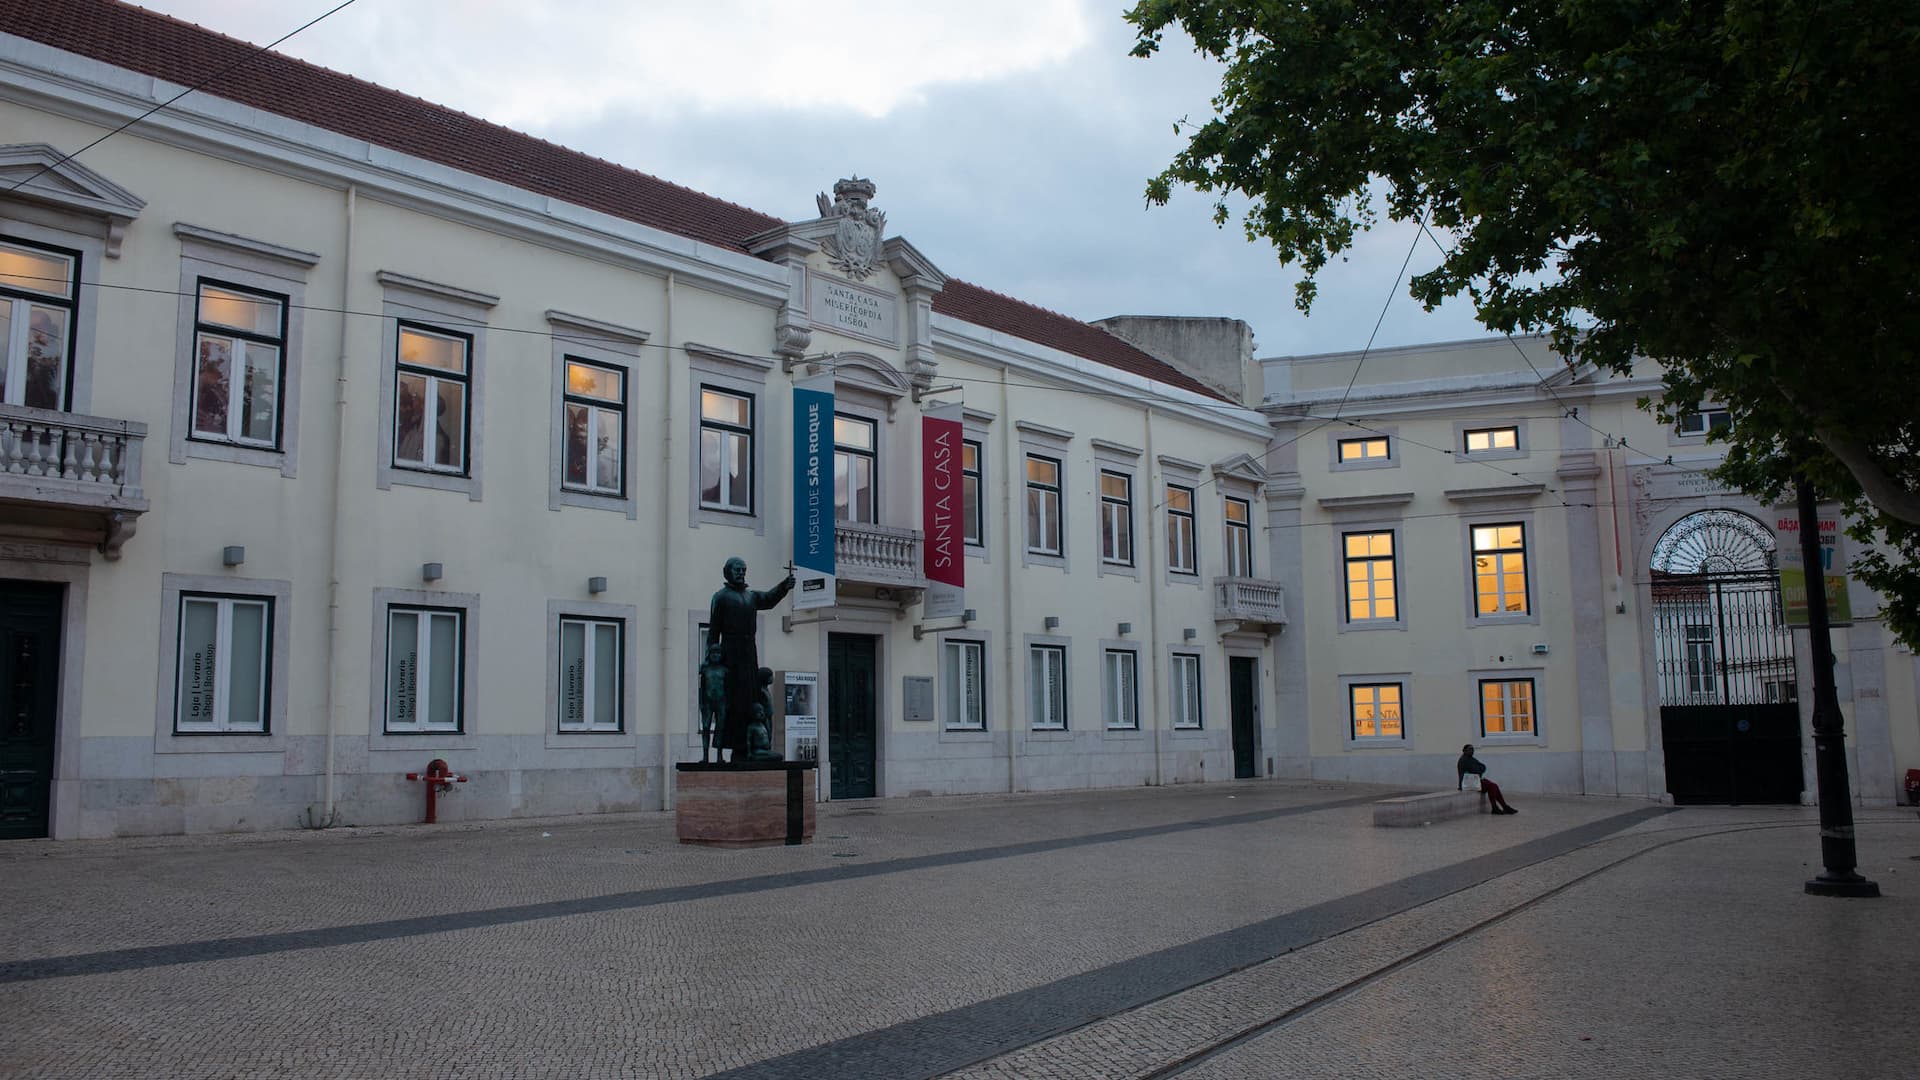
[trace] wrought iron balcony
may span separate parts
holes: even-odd
[[[1217,577],[1215,581],[1215,619],[1217,623],[1235,623],[1239,629],[1252,629],[1270,633],[1284,628],[1288,621],[1285,613],[1283,586],[1277,581],[1243,577]]]
[[[109,560],[118,558],[121,545],[133,533],[138,517],[150,507],[141,487],[141,464],[146,425],[136,422],[12,405],[0,405],[0,506],[20,536],[60,539],[82,538],[97,545]]]
[[[840,522],[835,529],[835,571],[843,592],[849,584],[859,591],[873,593],[880,589],[923,589],[926,585],[921,558],[922,535],[918,530],[874,524]]]

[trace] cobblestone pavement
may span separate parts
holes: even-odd
[[[1529,798],[1517,817],[1459,819],[1420,829],[1374,829],[1368,803],[1393,792],[1356,784],[1256,782],[1201,787],[829,804],[813,845],[724,852],[676,845],[670,814],[186,839],[0,844],[0,1077],[814,1077],[1429,1076],[1477,1072],[1511,1076],[1920,1076],[1920,823],[1911,811],[1861,811],[1861,867],[1887,894],[1876,901],[1805,897],[1800,883],[1818,869],[1817,815],[1803,808],[1680,809],[1618,799]]]

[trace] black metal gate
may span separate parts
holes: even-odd
[[[1654,571],[1652,587],[1655,651],[1668,789],[1676,803],[1799,803],[1803,786],[1800,724],[1791,633],[1783,622],[1777,578],[1771,573],[1677,575]]]

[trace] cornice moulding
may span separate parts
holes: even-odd
[[[183,241],[192,241],[248,253],[305,269],[318,264],[321,255],[181,222],[175,222],[172,232]]]
[[[1413,491],[1363,495],[1323,497],[1316,501],[1321,509],[1331,512],[1401,507],[1410,504],[1415,498]]]
[[[1522,484],[1445,490],[1444,497],[1449,501],[1457,503],[1476,503],[1502,501],[1530,501],[1546,491],[1546,485],[1542,483]]]
[[[649,332],[549,308],[544,315],[551,324],[585,331],[585,337],[610,339],[615,341],[636,344],[645,344],[650,338]]]

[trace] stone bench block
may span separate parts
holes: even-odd
[[[1455,817],[1472,815],[1480,809],[1484,800],[1483,791],[1442,791],[1382,800],[1374,804],[1374,826],[1391,827],[1413,827]]]

